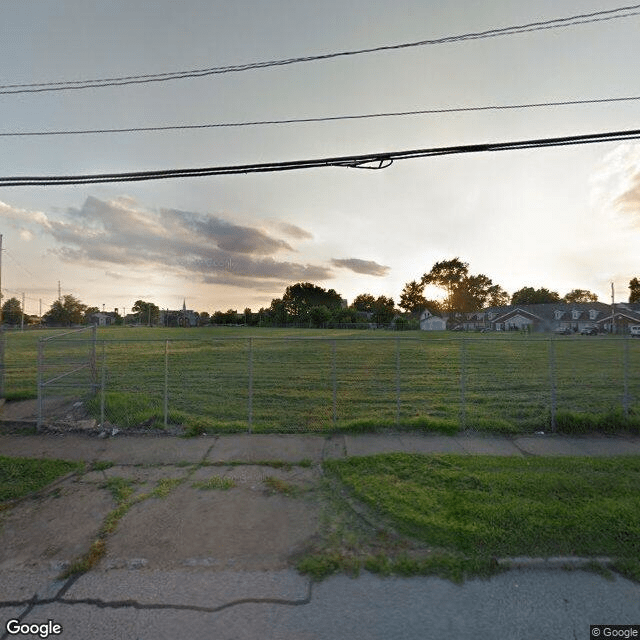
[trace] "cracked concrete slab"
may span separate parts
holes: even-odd
[[[455,439],[465,453],[475,455],[517,456],[523,456],[523,453],[517,448],[513,442],[504,438],[485,436],[470,436],[460,436]]]
[[[144,558],[149,569],[165,569],[201,565],[219,569],[232,568],[239,569],[278,570],[287,567],[289,557],[300,549],[317,532],[320,507],[307,500],[279,495],[266,496],[262,487],[233,488],[225,491],[195,489],[187,482],[177,487],[164,498],[150,498],[133,506],[122,518],[115,533],[109,539],[107,554],[100,564],[99,568],[131,558]]]
[[[25,500],[0,514],[0,570],[35,569],[60,570],[87,550],[96,537],[106,515],[115,506],[110,492],[90,484],[69,480],[47,495]]]
[[[237,461],[256,462],[268,460],[273,460],[294,463],[307,459],[313,462],[321,462],[325,438],[321,436],[309,435],[277,435],[239,434],[219,436],[207,457],[208,462],[222,462]]]
[[[98,460],[109,461],[119,465],[127,465],[138,464],[143,465],[189,463],[198,463],[204,458],[210,447],[215,443],[215,438],[205,437],[186,439],[164,436],[125,436],[105,439]]]
[[[105,441],[76,434],[64,434],[48,435],[0,435],[0,454],[6,456],[36,458],[61,459],[76,461],[91,461],[100,457],[102,452],[105,448]]]

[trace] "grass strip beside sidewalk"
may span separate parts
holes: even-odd
[[[640,581],[640,457],[587,458],[567,457],[539,457],[535,458],[405,454],[397,453],[326,461],[325,469],[336,476],[357,500],[367,505],[382,523],[433,552],[433,558],[445,556],[468,567],[483,567],[482,572],[499,558],[522,556],[538,558],[565,556],[593,558],[606,556],[615,560],[610,567]],[[393,563],[381,563],[387,573],[412,572],[411,563],[405,557],[395,571]],[[423,562],[413,565],[413,573],[434,573],[429,568],[439,563]],[[376,563],[368,559],[362,566],[375,569]]]
[[[0,502],[16,500],[45,487],[60,477],[72,472],[80,470],[85,467],[83,463],[60,460],[38,459],[0,456]]]

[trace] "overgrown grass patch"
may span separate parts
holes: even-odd
[[[228,490],[235,487],[236,483],[231,479],[218,476],[214,476],[205,481],[199,481],[192,483],[191,487],[202,490]]]
[[[460,575],[460,571],[486,570],[492,566],[492,559],[514,556],[548,557],[552,556],[609,557],[615,559],[615,568],[640,581],[640,470],[640,457],[588,458],[541,458],[400,454],[385,454],[376,456],[325,461],[326,470],[336,475],[357,500],[362,501],[388,525],[445,557],[453,575]],[[427,570],[442,561],[442,556],[434,555],[406,564],[413,571]],[[451,568],[451,557],[461,564],[457,570]],[[396,561],[389,570],[401,571]]]
[[[71,472],[76,472],[83,469],[84,463],[60,460],[38,459],[0,456],[0,501],[12,500],[17,499],[41,489],[60,477]]]

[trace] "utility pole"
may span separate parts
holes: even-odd
[[[614,334],[616,333],[615,318],[615,301],[614,284],[612,281],[611,285],[611,289],[612,309],[612,321],[611,325],[612,329],[612,333]]]
[[[61,302],[61,284],[59,280],[58,283],[58,301]]]
[[[2,242],[3,236],[4,235],[0,234],[0,329],[2,326],[2,299],[1,278],[1,273],[2,253]]]
[[[23,332],[24,331],[24,327],[25,307],[25,294],[23,291],[22,296],[22,307],[21,312],[22,310],[21,319],[21,331]]]

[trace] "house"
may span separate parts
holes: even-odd
[[[101,327],[106,326],[110,326],[116,324],[118,316],[117,312],[97,312],[91,314],[87,316],[87,323],[96,325]]]
[[[426,309],[421,312],[419,321],[421,330],[426,330],[430,331],[439,330],[446,330],[446,319],[442,317],[433,314],[428,310]]]
[[[609,312],[606,316],[599,319],[595,324],[602,332],[621,334],[631,334],[630,327],[640,325],[640,304],[636,303],[619,303],[614,306],[615,312],[609,306]]]
[[[498,331],[563,332],[578,333],[588,328],[597,327],[600,331],[611,332],[613,326],[624,327],[624,333],[628,333],[628,326],[640,323],[640,305],[622,304],[616,305],[615,322],[612,318],[611,306],[600,302],[576,303],[557,302],[544,304],[522,305],[513,305],[487,308],[480,311],[464,314],[461,324],[464,329],[469,331],[486,329]]]

